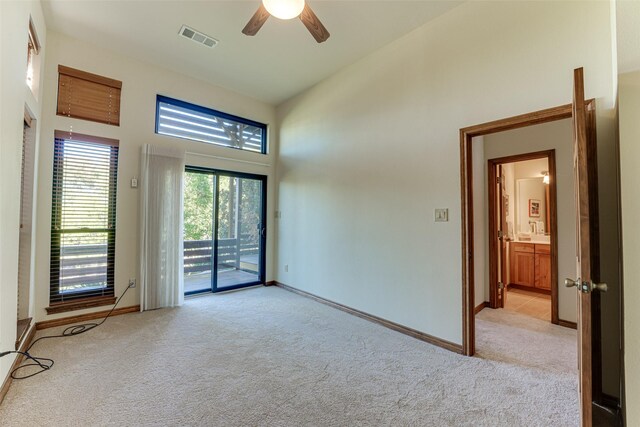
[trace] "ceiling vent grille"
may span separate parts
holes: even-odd
[[[218,40],[194,29],[187,26],[183,25],[178,34],[200,44],[202,44],[210,48],[214,48],[218,44]]]

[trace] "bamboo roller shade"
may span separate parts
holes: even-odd
[[[99,122],[111,125],[120,126],[120,103],[122,82],[112,79],[59,65],[58,69],[59,73],[57,109],[58,115]]]

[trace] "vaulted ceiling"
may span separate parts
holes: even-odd
[[[261,0],[240,0],[228,1],[206,0],[193,1],[187,0],[43,0],[43,6],[48,28],[150,63],[239,92],[275,105],[306,89],[360,58],[459,5],[460,1],[403,0],[393,1],[365,1],[308,0],[309,4],[332,35],[325,43],[317,44],[299,20],[282,21],[271,17],[255,37],[242,35],[241,30],[259,6]],[[177,35],[183,23],[219,40],[219,44],[213,50]]]

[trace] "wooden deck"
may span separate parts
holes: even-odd
[[[211,289],[211,269],[214,258],[216,260],[218,269],[217,288],[220,289],[259,281],[258,267],[259,261],[259,245],[246,239],[219,239],[216,247],[217,253],[214,257],[214,246],[212,240],[193,240],[184,242],[184,291],[189,292],[207,290]]]
[[[240,270],[230,270],[219,272],[218,277],[218,288],[222,288],[247,283],[254,282],[259,280],[259,275],[256,273],[250,273]],[[202,272],[200,273],[186,274],[184,278],[184,291],[187,292],[207,289],[211,289],[211,272]]]

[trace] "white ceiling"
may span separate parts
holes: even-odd
[[[43,6],[48,28],[78,38],[87,40],[96,45],[236,91],[275,105],[306,89],[369,53],[459,5],[461,1],[435,1],[429,0],[365,1],[308,0],[309,4],[332,35],[327,42],[318,45],[299,20],[282,21],[271,17],[255,37],[242,35],[241,30],[259,6],[261,0],[239,0],[229,1],[207,0],[106,0],[43,0]],[[221,41],[216,48],[210,49],[177,35],[183,23]]]

